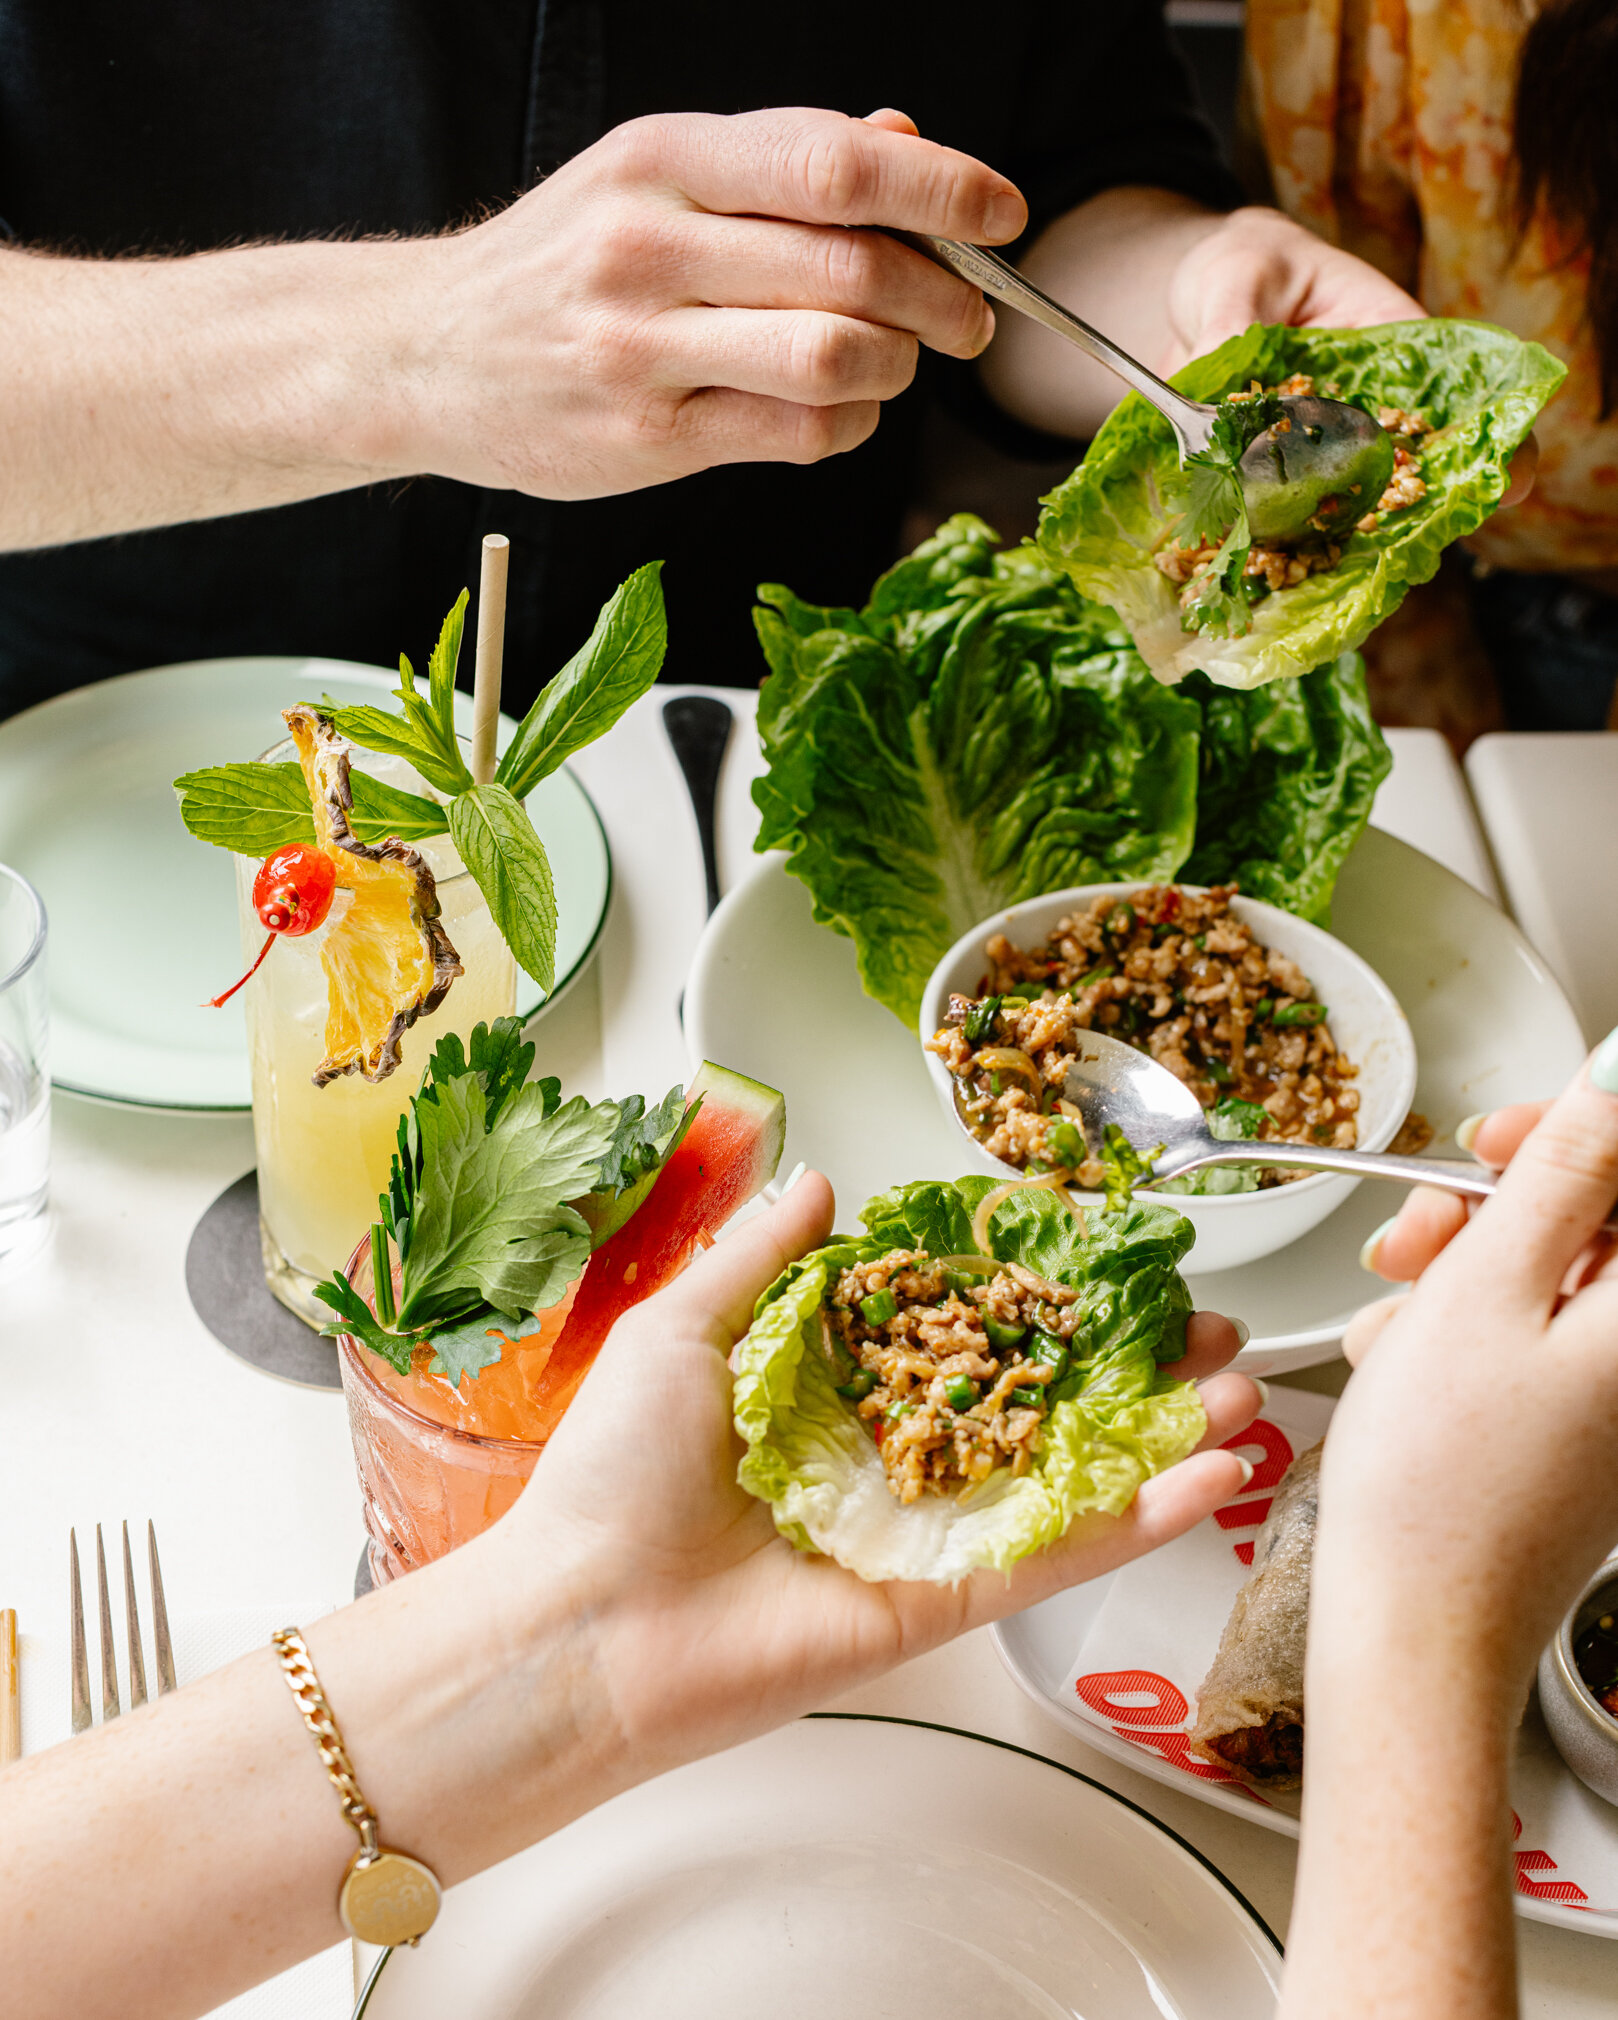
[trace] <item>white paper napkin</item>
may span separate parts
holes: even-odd
[[[1222,1768],[1192,1756],[1187,1735],[1195,1717],[1196,1695],[1252,1559],[1254,1538],[1290,1459],[1325,1434],[1333,1399],[1276,1385],[1264,1416],[1232,1445],[1255,1464],[1254,1478],[1239,1499],[1181,1539],[1117,1573],[1070,1664],[1058,1698],[1067,1710],[1169,1763],[1187,1777],[1227,1784],[1255,1805],[1299,1816],[1299,1795],[1251,1791]],[[1532,1700],[1518,1734],[1512,1773],[1517,1891],[1574,1909],[1618,1914],[1618,1811],[1583,1787],[1560,1760]],[[1408,1707],[1413,1722],[1428,1714],[1420,1707]],[[1382,1708],[1377,1715],[1399,1715],[1396,1706]]]
[[[351,1945],[343,1942],[217,2009],[216,2020],[348,2020],[354,1999]],[[324,1605],[284,1605],[205,1614],[170,1614],[177,1678],[182,1685],[267,1644],[272,1631],[292,1623],[306,1625],[330,1609]],[[61,1635],[22,1635],[19,1642],[23,1752],[37,1752],[69,1738],[71,1730],[70,1654],[64,1602]],[[81,1561],[89,1575],[85,1593],[92,1703],[99,1709],[101,1676],[92,1549]],[[121,1702],[129,1706],[121,1572],[115,1564],[110,1569]],[[148,1692],[156,1694],[156,1666],[151,1634],[151,1613],[144,1579],[137,1574],[143,1622]]]

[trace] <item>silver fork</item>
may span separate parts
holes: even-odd
[[[70,1529],[70,1612],[72,1731],[77,1736],[93,1724],[79,1562],[75,1531]],[[101,1526],[98,1522],[96,1535],[103,1722],[119,1716],[121,1708],[107,1574]],[[141,1628],[132,1565],[128,1524],[123,1522],[122,1533],[127,1661],[131,1709],[148,1702]],[[176,1681],[169,1625],[154,1526],[148,1521],[148,1556],[159,1695],[176,1689]]]

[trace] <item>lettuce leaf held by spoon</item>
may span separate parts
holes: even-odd
[[[1046,500],[1038,538],[1046,559],[1069,574],[1081,592],[1116,609],[1155,676],[1170,684],[1199,668],[1219,684],[1241,689],[1304,673],[1358,647],[1414,585],[1433,576],[1445,547],[1475,531],[1506,493],[1510,459],[1566,372],[1546,350],[1489,324],[1433,319],[1358,330],[1324,330],[1255,325],[1175,375],[1174,384],[1193,398],[1212,402],[1252,385],[1276,386],[1297,372],[1312,376],[1316,390],[1375,411],[1384,405],[1421,415],[1433,430],[1418,442],[1425,497],[1350,537],[1336,566],[1263,597],[1230,637],[1181,608],[1175,588],[1153,559],[1188,524],[1193,492],[1167,422],[1138,395],[1130,394],[1102,426],[1078,470]]]
[[[758,849],[784,848],[815,901],[815,918],[853,938],[866,991],[914,1027],[925,982],[939,958],[960,935],[1001,907],[1068,884],[1172,877],[1190,850],[1195,813],[1198,707],[1152,682],[1110,615],[1089,605],[1031,552],[995,553],[996,537],[980,520],[961,514],[879,580],[863,612],[807,605],[782,586],[765,585],[755,619],[771,674],[760,695],[759,729],[771,770],[753,788],[762,815]]]
[[[1020,1478],[1004,1466],[966,1500],[935,1493],[903,1506],[890,1494],[877,1445],[851,1403],[836,1392],[837,1374],[823,1347],[819,1307],[841,1268],[901,1246],[940,1256],[973,1252],[973,1216],[996,1182],[987,1177],[909,1184],[867,1202],[864,1235],[838,1238],[790,1266],[760,1300],[751,1329],[736,1348],[735,1421],[748,1449],[738,1470],[742,1485],[771,1505],[777,1527],[800,1548],[826,1553],[868,1581],[896,1578],[952,1582],[984,1567],[1008,1573],[1019,1560],[1055,1542],[1082,1514],[1122,1514],[1143,1481],[1193,1452],[1207,1425],[1194,1385],[1176,1380],[1171,1365],[1182,1356],[1191,1298],[1177,1267],[1194,1238],[1189,1222],[1171,1210],[1138,1201],[1119,1214],[1092,1214],[1081,1223],[1049,1191],[1019,1189],[995,1208],[988,1225],[992,1254],[1083,1290],[1073,1367],[1050,1391],[1055,1399],[1032,1465]]]

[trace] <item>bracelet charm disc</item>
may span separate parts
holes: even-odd
[[[360,1850],[350,1863],[339,1893],[338,1910],[343,1924],[356,1939],[380,1947],[415,1944],[432,1926],[441,1905],[441,1890],[434,1874],[424,1864],[406,1854],[379,1845],[374,1851]]]

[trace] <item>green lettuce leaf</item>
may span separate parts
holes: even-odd
[[[1246,690],[1218,687],[1198,672],[1182,688],[1202,709],[1195,841],[1182,875],[1197,884],[1238,883],[1245,894],[1326,926],[1336,877],[1369,819],[1377,789],[1392,766],[1391,752],[1369,709],[1363,659],[1348,653],[1294,680]]]
[[[961,514],[879,581],[863,613],[808,606],[779,586],[765,585],[754,620],[772,672],[761,693],[759,727],[770,770],[753,788],[762,816],[757,848],[788,850],[791,869],[811,890],[816,919],[853,938],[865,989],[913,1027],[930,971],[955,939],[997,909],[1045,891],[1088,882],[1173,877],[1191,848],[1199,710],[1150,680],[1109,614],[1090,607],[1030,551],[995,555],[992,530]]]
[[[760,1300],[752,1326],[735,1351],[734,1421],[748,1448],[738,1470],[742,1485],[770,1504],[779,1530],[801,1548],[829,1554],[867,1580],[908,1579],[953,1582],[983,1567],[1008,1572],[1018,1560],[1058,1540],[1079,1514],[1124,1512],[1142,1481],[1191,1453],[1207,1424],[1194,1385],[1177,1381],[1159,1365],[1182,1356],[1191,1297],[1176,1267],[1194,1239],[1189,1222],[1170,1210],[1142,1203],[1081,1225],[1049,1192],[1022,1190],[1005,1199],[989,1220],[992,1252],[1083,1290],[1073,1369],[1058,1387],[1033,1465],[1020,1479],[1004,1468],[965,1503],[934,1494],[902,1507],[888,1491],[879,1452],[851,1403],[836,1394],[837,1375],[822,1348],[818,1310],[839,1269],[899,1245],[947,1254],[972,1251],[972,1217],[993,1179],[909,1184],[867,1202],[863,1237],[840,1237],[790,1267]]]
[[[1188,517],[1190,489],[1167,422],[1137,394],[1128,395],[1099,431],[1082,465],[1046,501],[1038,537],[1040,550],[1088,596],[1116,608],[1154,675],[1170,684],[1199,668],[1223,686],[1245,688],[1308,671],[1358,647],[1414,585],[1432,577],[1446,546],[1477,529],[1507,489],[1509,461],[1566,372],[1546,350],[1487,324],[1434,319],[1352,332],[1255,325],[1175,375],[1174,385],[1192,397],[1211,402],[1256,380],[1269,387],[1298,371],[1314,375],[1318,389],[1374,410],[1382,403],[1420,412],[1436,429],[1419,443],[1427,495],[1369,532],[1352,535],[1338,567],[1266,597],[1253,608],[1251,627],[1233,638],[1187,630],[1172,586],[1152,558]]]

